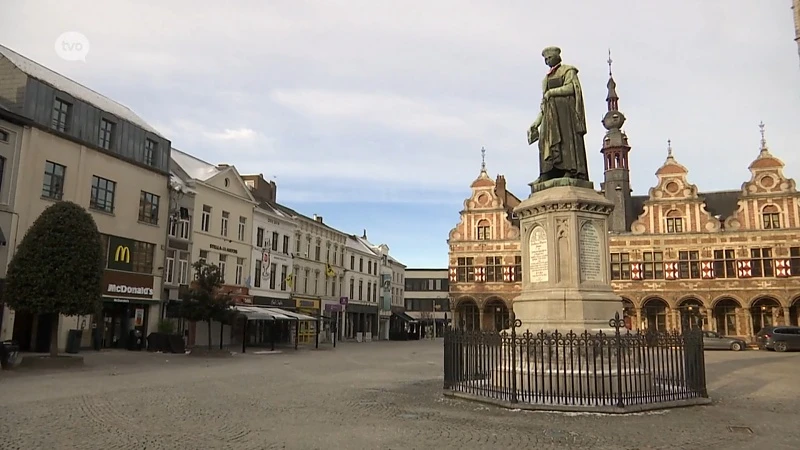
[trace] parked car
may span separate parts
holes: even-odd
[[[712,350],[725,350],[740,351],[747,348],[746,342],[742,339],[731,337],[725,337],[714,331],[703,331],[703,344],[705,349]]]
[[[763,328],[757,333],[756,338],[757,344],[760,350],[772,350],[782,352],[793,350],[800,350],[800,327],[794,326],[769,326]]]

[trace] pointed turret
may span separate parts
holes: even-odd
[[[635,219],[632,209],[630,178],[628,160],[630,148],[627,137],[622,128],[625,122],[625,115],[619,111],[619,97],[616,90],[617,85],[613,77],[611,53],[609,49],[609,79],[607,83],[608,90],[606,99],[608,110],[602,121],[604,127],[607,131],[605,135],[601,152],[604,158],[604,181],[601,185],[601,189],[607,198],[614,203],[614,210],[610,217],[609,227],[610,231],[621,232],[628,231],[631,223]]]

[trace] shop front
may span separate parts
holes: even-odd
[[[295,303],[295,311],[301,314],[313,317],[320,318],[320,309],[321,299],[314,297],[307,297],[294,295],[293,299]],[[315,343],[318,326],[320,325],[320,319],[315,322],[307,321],[299,323],[300,329],[298,333],[298,342],[301,344],[308,344]]]
[[[326,303],[324,305],[324,311],[322,312],[323,320],[323,331],[320,339],[325,342],[332,342],[335,333],[336,339],[341,339],[342,335],[341,330],[344,330],[343,322],[344,318],[343,315],[344,305],[341,303]]]
[[[111,270],[105,270],[102,279],[103,292],[101,313],[91,320],[91,333],[86,332],[86,318],[78,317],[78,329],[82,330],[81,347],[139,349],[143,347],[147,334],[156,331],[156,323],[159,317],[159,299],[154,299],[153,276],[136,273]]]
[[[293,321],[278,321],[277,320],[251,320],[247,327],[247,345],[255,347],[264,346],[268,346],[272,348],[277,344],[282,345],[294,345],[295,328],[298,324]],[[254,306],[273,308],[289,311],[296,311],[296,299],[253,295],[252,302]]]
[[[420,334],[419,321],[406,313],[403,307],[393,306],[391,308],[392,315],[390,319],[390,340],[414,340],[418,339]]]
[[[378,310],[377,305],[355,303],[351,301],[345,306],[345,338],[349,339],[353,339],[359,342],[371,342],[373,335],[377,335],[378,329]]]

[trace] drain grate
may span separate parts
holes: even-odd
[[[754,433],[750,427],[740,426],[728,426],[729,431],[737,433],[752,434]]]
[[[419,417],[418,415],[414,414],[399,414],[398,417],[404,419],[418,419]]]

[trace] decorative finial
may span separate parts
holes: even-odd
[[[671,146],[671,141],[672,140],[668,139],[668,158],[672,158],[673,156],[673,150]]]
[[[611,50],[609,47],[608,52],[608,58],[607,62],[609,67],[609,77],[613,76],[612,75],[612,65],[613,61],[611,57]]]
[[[486,151],[484,147],[482,147],[481,150],[481,160],[482,158],[481,169],[483,171],[485,171],[486,167],[485,161],[485,157]]]
[[[767,150],[767,145],[765,137],[765,125],[762,120],[759,124],[760,136],[761,134],[760,148],[763,152]]]

